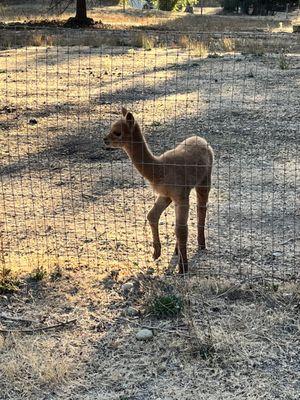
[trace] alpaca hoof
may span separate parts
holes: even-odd
[[[153,260],[157,260],[160,257],[161,253],[161,246],[159,245],[154,245],[153,248],[154,246]]]
[[[198,248],[201,250],[205,250],[206,249],[206,245],[205,242],[199,242],[198,244]]]
[[[179,273],[180,275],[184,275],[184,274],[188,273],[188,264],[186,263],[180,263],[179,266]]]

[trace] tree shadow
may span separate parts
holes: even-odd
[[[108,150],[103,142],[100,134],[96,132],[91,133],[87,128],[83,128],[74,134],[63,134],[59,135],[53,139],[51,144],[48,145],[46,149],[28,155],[19,159],[15,162],[0,167],[0,176],[12,175],[19,173],[28,168],[31,171],[47,169],[56,161],[62,162],[67,161],[74,163],[89,162],[87,163],[102,162],[110,162],[119,161],[125,159],[125,155],[123,152],[119,151]]]
[[[47,148],[33,154],[29,154],[25,157],[20,159],[16,162],[0,167],[0,176],[11,175],[20,172],[27,167],[32,170],[47,168],[49,163],[59,159],[69,158],[73,161],[102,162],[112,162],[125,159],[125,154],[120,151],[108,152],[102,142],[103,133],[107,128],[107,124],[105,120],[92,125],[80,122],[80,125],[69,127],[76,133],[65,133],[58,135],[52,139],[47,138]],[[44,106],[38,109],[26,109],[21,115],[27,117],[34,115],[37,124],[39,118],[47,118],[51,116],[58,116],[61,118],[69,117],[72,113],[80,112],[80,115],[90,114],[91,107],[101,106],[101,104],[113,104],[121,110],[121,104],[132,103],[162,98],[169,94],[182,94],[190,92],[195,89],[191,88],[178,87],[177,83],[177,79],[183,79],[190,73],[189,64],[179,65],[180,72],[179,76],[168,80],[168,89],[166,93],[166,82],[161,82],[155,85],[148,85],[138,84],[125,89],[118,89],[109,93],[101,93],[100,98],[91,99],[90,103],[81,104],[78,111],[78,105],[73,102],[64,102],[57,104]],[[153,126],[150,130],[150,144],[156,141],[157,136],[160,132],[161,126]],[[172,121],[163,125],[164,133],[172,131]],[[57,131],[60,127],[53,125],[46,128],[47,131]],[[163,141],[159,140],[160,143],[167,143],[166,136]],[[9,127],[9,122],[5,124]],[[174,68],[173,64],[170,68]]]
[[[208,15],[190,14],[186,13],[185,15],[181,15],[176,18],[171,19],[167,19],[151,26],[147,27],[148,29],[168,31],[174,31],[191,34],[196,34],[200,32],[206,35],[213,34],[217,32],[231,34],[234,32],[243,33],[247,31],[257,32],[258,28],[267,28],[270,24],[274,27],[277,27],[277,21],[259,19],[243,16],[243,17],[235,15],[224,15],[220,14]]]

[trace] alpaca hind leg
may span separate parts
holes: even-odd
[[[198,245],[200,249],[204,249],[206,248],[205,237],[205,224],[207,208],[207,205],[210,187],[196,187],[197,199],[197,219],[198,241]]]
[[[189,204],[187,200],[186,202],[175,204],[176,224],[175,230],[177,242],[178,259],[179,269],[179,273],[182,274],[188,272],[187,248],[188,228],[187,224],[189,212]]]

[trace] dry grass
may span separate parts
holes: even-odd
[[[297,50],[298,46],[297,39],[294,35],[289,43],[284,37],[267,35],[222,35],[216,34],[212,36],[205,34],[186,34],[166,35],[162,33],[156,34],[151,31],[131,31],[130,33],[125,31],[102,31],[97,34],[92,31],[85,31],[73,34],[72,32],[62,29],[54,33],[49,29],[37,29],[25,31],[21,34],[15,35],[9,30],[2,31],[1,49],[12,49],[20,47],[30,47],[77,46],[87,46],[93,48],[98,48],[101,46],[119,46],[127,48],[141,48],[148,51],[155,48],[170,47],[174,49],[179,47],[187,51],[193,57],[206,58],[209,54],[218,55],[237,52],[244,54],[263,55],[271,52],[279,54]]]
[[[155,26],[160,29],[184,31],[197,32],[221,32],[226,33],[243,31],[244,32],[269,32],[281,26],[281,32],[292,32],[292,19],[284,20],[280,25],[280,20],[269,18],[237,16],[215,15],[202,15],[204,16],[185,14],[182,15],[178,14],[178,15],[171,17],[167,20],[163,21],[158,20],[153,26]]]
[[[178,13],[164,12],[157,10],[142,11],[132,9],[128,6],[124,14],[122,4],[119,5],[98,7],[93,4],[89,8],[89,16],[96,21],[102,21],[104,24],[119,28],[142,27],[153,27],[157,29],[183,31],[215,31],[222,32],[245,31],[257,31],[292,32],[292,23],[300,19],[296,12],[290,14],[287,20],[284,13],[280,13],[274,17],[253,17],[239,16],[217,15],[220,10],[218,7],[205,7],[203,16],[199,15],[199,8],[194,15],[188,15],[184,13]],[[64,21],[74,15],[74,7],[71,7],[61,15],[54,12],[48,13],[45,3],[41,1],[23,3],[16,1],[8,7],[4,7],[0,13],[2,13],[2,22],[8,22],[41,21],[54,19],[58,21]]]
[[[5,49],[9,49],[17,47],[24,47],[67,46],[86,46],[98,48],[102,46],[121,46],[142,48],[146,50],[151,50],[152,48],[161,46],[165,43],[159,43],[159,40],[155,39],[154,35],[141,31],[136,31],[128,35],[124,32],[117,33],[106,31],[99,35],[100,34],[95,35],[94,31],[88,31],[77,34],[73,34],[65,30],[59,31],[54,33],[49,29],[45,31],[39,30],[26,31],[21,35],[16,36],[8,30],[3,32],[1,40],[0,48]]]
[[[0,386],[2,399],[8,399],[19,398],[17,399],[40,398],[41,394],[51,393],[61,386],[66,385],[71,380],[79,385],[80,381],[80,376],[78,375],[79,365],[74,356],[74,349],[72,349],[72,338],[61,334],[59,338],[36,335],[32,337],[24,337],[13,335],[13,334],[5,338],[1,337],[2,343],[0,350]]]
[[[203,58],[207,56],[209,51],[207,45],[203,42],[200,40],[194,40],[189,37],[190,36],[182,35],[184,36],[180,36],[178,43],[180,47],[189,51],[193,56]]]
[[[222,42],[222,45],[223,51],[228,52],[233,52],[235,49],[235,40],[231,38],[227,37],[225,37]]]
[[[76,318],[77,324],[64,330],[24,336],[0,334],[0,397],[11,400],[48,398],[70,400],[173,399],[279,399],[299,400],[299,284],[283,284],[269,278],[272,274],[288,278],[296,269],[295,258],[298,254],[298,242],[290,241],[295,227],[295,176],[297,156],[294,146],[298,130],[299,92],[294,88],[299,59],[299,54],[286,54],[290,69],[280,69],[277,56],[257,57],[229,54],[245,39],[226,35],[211,42],[199,38],[201,51],[191,54],[189,37],[185,34],[182,44],[174,43],[166,50],[144,33],[125,45],[112,46],[112,35],[79,32],[78,37],[73,32],[58,38],[52,33],[32,39],[35,46],[15,47],[15,39],[10,32],[11,49],[1,50],[0,65],[1,112],[1,160],[2,220],[5,232],[2,253],[5,265],[18,274],[21,284],[18,293],[0,297],[0,312],[35,320],[38,326]],[[203,133],[216,150],[216,164],[208,220],[208,252],[196,253],[196,214],[194,193],[191,203],[189,256],[192,276],[183,279],[165,273],[174,270],[172,251],[174,246],[173,209],[168,210],[160,225],[164,255],[155,265],[152,260],[149,228],[145,226],[146,213],[153,203],[153,194],[136,173],[122,153],[104,151],[101,140],[112,120],[119,115],[121,103],[129,105],[141,122],[153,149],[158,153],[180,141],[189,133]],[[149,315],[147,306],[153,294],[170,292],[183,298],[183,313],[176,318],[160,320]],[[153,327],[154,339],[146,343],[136,342],[135,335],[140,326]],[[0,330],[22,329],[24,324],[0,319]],[[34,282],[28,278],[34,268],[46,269],[42,280]],[[122,292],[122,283],[134,281],[134,290],[129,294]],[[139,309],[140,317],[127,317],[126,311],[129,306]],[[216,58],[202,57],[202,50],[220,52]],[[229,274],[232,278],[207,278],[214,275]],[[252,284],[240,282],[244,278],[253,277]],[[258,53],[256,45],[249,52]],[[262,142],[273,145],[261,148]],[[38,124],[28,123],[33,117]],[[63,43],[75,46],[55,46]]]
[[[261,56],[265,54],[268,50],[266,46],[266,44],[264,40],[255,39],[253,38],[252,40],[247,38],[243,39],[241,39],[237,41],[236,45],[236,49],[244,54],[251,54]],[[279,47],[277,47],[277,52],[279,49]]]
[[[11,299],[14,314],[42,320],[46,314],[48,318],[60,318],[63,312],[68,313],[68,318],[77,317],[78,323],[71,331],[40,334],[24,337],[14,335],[0,336],[0,387],[3,398],[12,400],[39,399],[47,396],[53,399],[118,399],[142,397],[147,393],[147,399],[154,400],[160,396],[167,399],[193,399],[196,393],[202,393],[204,398],[214,399],[221,396],[225,399],[243,399],[245,395],[252,400],[262,395],[268,399],[287,398],[296,400],[299,389],[299,379],[297,366],[299,355],[299,325],[297,318],[299,310],[299,285],[283,284],[275,287],[257,285],[253,287],[224,280],[190,278],[184,282],[173,277],[165,278],[155,275],[132,275],[124,270],[110,283],[106,276],[97,274],[96,269],[84,268],[84,270],[65,270],[63,277],[54,282],[49,281],[28,296],[25,291]],[[174,289],[188,301],[183,310],[183,316],[159,319],[149,317],[145,304],[150,289],[161,293]],[[140,326],[151,326],[154,330],[154,340],[145,343],[136,341],[135,335]],[[131,294],[124,295],[121,290],[122,283],[129,280],[135,282],[137,290]],[[141,316],[122,318],[129,304],[140,310]]]

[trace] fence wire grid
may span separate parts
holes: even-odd
[[[162,215],[159,226],[162,244],[162,256],[155,263],[152,259],[152,239],[146,216],[154,203],[156,195],[122,150],[107,151],[103,139],[113,122],[121,116],[121,107],[126,106],[139,123],[154,154],[161,154],[193,135],[203,136],[214,150],[215,156],[206,227],[207,251],[197,251],[196,195],[192,191],[190,205],[188,251],[190,274],[206,276],[228,276],[246,279],[299,279],[299,207],[298,178],[300,94],[299,85],[299,38],[282,35],[249,34],[229,35],[214,33],[189,34],[169,32],[82,31],[43,29],[25,30],[15,29],[1,29],[0,69],[1,211],[2,254],[6,265],[17,270],[31,269],[42,265],[49,268],[59,265],[92,265],[105,269],[123,265],[134,271],[152,267],[162,272],[174,267],[175,221],[173,204]]]

